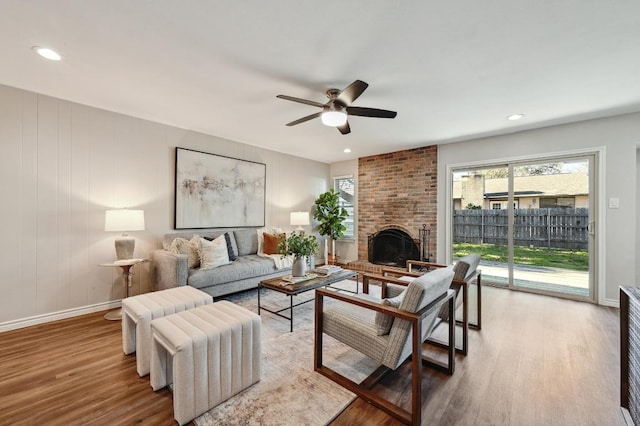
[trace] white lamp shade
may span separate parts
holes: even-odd
[[[105,231],[110,232],[118,232],[139,231],[145,229],[144,214],[144,210],[138,210],[120,209],[118,210],[107,210],[105,217]]]
[[[297,211],[299,212],[291,212],[290,215],[290,224],[293,225],[299,225],[297,226],[305,225],[309,225],[309,213],[307,212]]]
[[[324,125],[334,127],[338,127],[344,125],[347,121],[347,114],[343,112],[339,111],[330,111],[332,110],[321,113],[321,120]]]

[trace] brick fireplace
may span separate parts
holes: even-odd
[[[437,183],[437,145],[361,158],[358,167],[358,263],[363,264],[361,269],[374,270],[378,268],[364,265],[368,263],[368,237],[384,229],[398,229],[404,231],[413,239],[420,241],[420,230],[424,224],[431,233],[424,253],[432,260],[436,259]]]

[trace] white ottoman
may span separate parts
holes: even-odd
[[[122,304],[122,338],[123,350],[125,354],[136,352],[137,371],[140,377],[150,373],[151,320],[204,305],[213,303],[213,298],[208,294],[191,286],[183,286],[155,292],[143,294],[123,299]]]
[[[212,304],[153,320],[151,324],[152,342],[150,383],[154,391],[173,383],[174,418],[181,425],[188,422],[260,380],[261,370],[261,318],[254,313],[227,301],[221,301]]]

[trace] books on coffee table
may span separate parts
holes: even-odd
[[[281,280],[286,283],[289,284],[294,284],[299,283],[305,281],[314,279],[318,277],[318,275],[314,273],[308,273],[304,275],[306,276],[299,277],[295,277],[291,275],[287,275],[282,277]]]
[[[319,266],[311,270],[310,272],[318,274],[320,276],[327,276],[335,273],[340,272],[343,270],[340,266],[334,265],[322,265],[324,266]]]

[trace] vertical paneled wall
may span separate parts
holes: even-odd
[[[137,239],[135,257],[149,257],[151,251],[159,247],[162,234],[173,231],[174,151],[176,146],[263,163],[267,164],[266,225],[289,229],[289,211],[310,209],[314,200],[328,185],[330,168],[327,164],[306,160],[211,136],[159,124],[0,85],[0,171],[2,175],[0,221],[2,236],[0,240],[0,265],[2,276],[0,283],[0,325],[62,311],[71,311],[103,306],[124,296],[118,268],[105,268],[97,265],[114,260],[113,234],[103,232],[105,209],[125,207],[145,210],[146,231],[131,233]],[[132,290],[135,294],[152,289],[150,264],[136,266]]]

